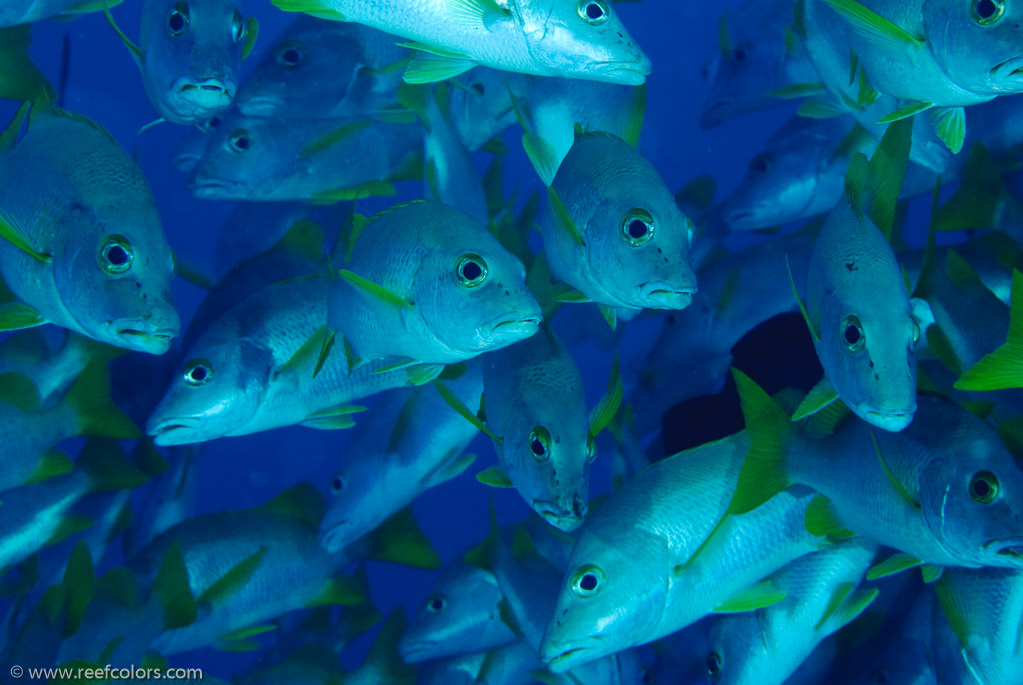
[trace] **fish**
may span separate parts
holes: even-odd
[[[263,56],[250,75],[242,82],[234,99],[234,111],[245,117],[323,119],[368,115],[395,103],[395,95],[409,51],[395,44],[393,37],[362,25],[330,21],[300,14],[285,29]]]
[[[808,265],[805,305],[799,300],[825,376],[822,392],[839,398],[860,418],[887,431],[900,431],[911,423],[916,407],[916,372],[915,347],[922,331],[913,317],[908,288],[888,239],[894,215],[897,189],[900,185],[909,143],[906,125],[893,126],[869,163],[859,152],[850,163],[845,199],[837,205],[824,223]]]
[[[488,428],[502,439],[494,442],[500,463],[505,473],[527,503],[550,524],[563,531],[570,532],[582,524],[588,510],[589,488],[589,467],[597,453],[590,433],[582,375],[572,355],[552,330],[544,325],[539,333],[524,341],[486,355],[482,362],[486,421]]]
[[[114,346],[155,354],[165,354],[181,327],[169,288],[174,271],[174,258],[164,236],[152,191],[140,168],[121,149],[107,131],[89,119],[45,104],[23,105],[0,141],[0,184],[6,191],[0,210],[0,272],[17,301],[5,305],[9,315],[7,329],[52,323]],[[18,137],[27,116],[27,129]]]
[[[463,452],[477,434],[476,428],[451,409],[432,384],[412,389],[391,391],[369,410],[367,421],[360,421],[346,447],[341,464],[330,478],[331,503],[321,525],[321,542],[327,551],[336,552],[379,525],[391,515],[407,506],[423,492],[457,476],[473,462],[474,456]],[[483,385],[479,365],[472,362],[461,377],[445,385],[467,404],[478,404]]]
[[[188,183],[194,196],[203,199],[228,199],[267,202],[298,200],[327,203],[395,193],[392,182],[422,177],[422,134],[419,127],[408,124],[382,122],[363,117],[342,119],[288,119],[248,117],[235,113],[227,116],[208,137],[204,154],[195,165]]]
[[[368,4],[351,0],[274,0],[274,5],[285,11],[304,12],[332,20],[357,22],[410,40],[417,54],[404,73],[405,82],[416,83],[439,81],[454,77],[478,65],[519,73],[585,79],[632,85],[641,85],[653,68],[649,59],[629,34],[616,10],[606,0],[587,0],[585,4],[564,0],[545,3],[525,0],[503,3],[489,3],[478,0],[385,0]]]
[[[457,210],[435,202],[418,201],[393,207],[371,218],[350,248],[350,256],[330,286],[328,326],[348,343],[356,357],[367,360],[393,358],[392,364],[410,360],[428,364],[455,364],[528,338],[537,332],[543,313],[526,286],[524,266],[482,226]]]
[[[938,607],[934,612],[935,627],[931,650],[935,657],[937,676],[940,682],[951,682],[952,678],[959,677],[981,683],[1007,683],[1017,681],[1023,673],[1023,658],[1019,652],[1020,636],[1019,608],[1023,597],[1023,575],[1020,570],[999,568],[963,569],[947,569],[934,584]],[[951,630],[939,625],[943,620]]]
[[[39,395],[39,405],[45,407],[58,400],[73,383],[89,362],[95,359],[109,359],[119,353],[118,349],[98,344],[82,335],[58,329],[56,336],[47,334],[51,332],[44,327],[20,331],[6,338],[0,345],[0,373],[18,373],[31,378]]]
[[[954,153],[958,153],[965,135],[965,107],[989,101],[999,96],[1023,91],[1023,43],[1015,27],[1020,11],[1012,6],[985,0],[959,3],[949,0],[933,3],[902,3],[890,0],[810,0],[806,6],[822,5],[822,10],[836,12],[848,24],[846,44],[858,58],[866,78],[873,89],[906,103],[892,115],[899,117],[933,109],[929,114],[940,136]]]
[[[198,480],[196,463],[202,446],[193,445],[168,449],[166,459],[147,441],[140,441],[136,448],[137,459],[144,464],[161,461],[168,469],[153,479],[140,504],[135,508],[131,522],[124,535],[124,554],[129,557],[140,550],[155,537],[169,528],[191,517],[196,510]]]
[[[712,129],[733,118],[777,107],[785,102],[786,89],[795,86],[809,86],[817,80],[816,72],[807,57],[802,44],[788,28],[793,16],[794,1],[788,0],[762,0],[744,4],[740,12],[724,11],[719,26],[719,52],[705,69],[709,84],[701,107],[700,124],[703,129]]]
[[[22,561],[43,547],[57,542],[91,524],[91,520],[74,512],[75,505],[89,493],[133,488],[142,485],[148,480],[147,476],[127,461],[117,443],[91,441],[82,451],[75,463],[75,468],[68,473],[2,491],[3,506],[0,510],[0,533],[3,541],[0,545],[0,568],[8,568]]]
[[[107,367],[103,360],[95,360],[87,365],[59,401],[47,407],[40,407],[38,391],[30,378],[19,373],[8,373],[0,376],[0,435],[5,445],[4,468],[0,476],[0,492],[71,471],[72,464],[67,455],[50,450],[66,438],[76,436],[105,437],[117,439],[133,439],[139,436],[139,430],[111,400]]]
[[[6,27],[30,24],[53,18],[72,18],[87,13],[103,11],[104,7],[113,7],[119,4],[123,0],[111,0],[107,2],[97,2],[93,0],[9,0],[0,10],[0,27]]]
[[[1015,268],[1012,273],[1012,289],[1007,330],[1004,337],[1006,341],[970,365],[970,357],[966,357],[965,364],[959,363],[959,357],[954,349],[950,350],[952,357],[950,361],[954,368],[966,367],[955,382],[955,388],[962,390],[979,391],[1004,390],[1023,387],[1019,351],[1022,338],[1020,327],[1023,320],[1023,276]],[[980,346],[987,347],[990,330],[985,327],[976,335],[969,338],[980,338]],[[997,318],[992,325],[996,335],[1002,330]],[[982,300],[989,299],[983,295]]]
[[[317,374],[318,356],[326,335],[324,326],[328,288],[326,271],[271,284],[235,305],[198,337],[147,423],[147,431],[157,445],[175,445],[206,441],[225,436],[242,435],[297,424],[324,429],[351,427],[351,414],[361,410],[349,402],[392,388],[413,385],[408,368],[389,371],[379,362],[350,371],[345,356],[339,352],[328,356]]]
[[[934,395],[921,395],[916,420],[900,433],[881,431],[866,422],[835,411],[814,434],[799,426],[745,374],[733,370],[752,443],[729,510],[742,513],[795,481],[816,489],[822,498],[814,504],[807,526],[816,532],[852,531],[900,552],[871,570],[867,578],[881,577],[918,565],[1023,568],[1023,531],[1017,513],[1023,510],[1023,475],[997,435],[984,421],[950,401]]]
[[[761,683],[768,685],[784,683],[811,654],[822,640],[859,616],[878,596],[880,590],[860,585],[878,550],[878,546],[861,537],[836,543],[834,547],[801,557],[772,576],[772,585],[787,595],[781,602],[754,612],[716,615],[713,619],[706,662],[711,680],[716,683]]]
[[[108,12],[108,17],[140,69],[145,90],[151,103],[165,121],[181,125],[198,124],[229,109],[238,87],[242,59],[252,50],[258,31],[256,19],[242,17],[237,0],[146,0],[142,9],[139,45],[134,44],[114,23]]]
[[[580,531],[558,592],[558,598],[540,646],[540,656],[553,673],[562,673],[595,659],[672,634],[715,610],[740,605],[748,611],[777,601],[778,593],[760,581],[795,558],[820,548],[824,539],[809,535],[802,520],[811,496],[796,496],[787,492],[750,518],[725,517],[741,463],[751,443],[744,431],[657,462],[626,483],[588,519]]]
[[[540,219],[545,253],[554,276],[581,293],[584,298],[605,306],[631,310],[654,309],[685,309],[698,289],[689,253],[694,223],[678,209],[660,176],[650,163],[621,139],[609,134],[592,133],[580,135],[558,170],[548,191],[549,199]]]

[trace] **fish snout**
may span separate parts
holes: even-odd
[[[733,98],[722,97],[714,100],[713,102],[703,108],[700,118],[700,125],[702,129],[707,130],[713,129],[725,122],[730,118],[730,109],[733,103]]]
[[[983,548],[988,554],[988,560],[985,565],[1007,568],[1023,569],[1023,537],[1011,537],[989,541]]]
[[[577,493],[569,506],[556,502],[540,500],[533,500],[532,505],[535,511],[550,524],[564,532],[571,532],[581,525],[587,512],[587,505],[584,499]]]
[[[185,76],[178,79],[172,86],[171,91],[175,108],[185,114],[198,118],[205,118],[225,109],[232,103],[236,90],[236,85],[233,80],[217,78],[197,78],[190,76]]]
[[[916,408],[915,403],[912,407],[900,408],[887,408],[876,403],[866,402],[860,402],[855,407],[856,413],[869,423],[890,432],[899,432],[909,426],[913,419]]]
[[[147,423],[146,430],[147,434],[153,437],[153,442],[157,445],[163,446],[170,445],[181,445],[201,441],[192,435],[193,431],[201,425],[201,419],[193,417],[172,417],[161,419],[155,413]]]
[[[320,541],[321,545],[327,552],[334,553],[339,551],[350,543],[350,538],[349,531],[351,527],[348,519],[342,519],[332,523],[327,527],[322,528],[320,534]]]
[[[602,656],[600,641],[600,636],[589,636],[565,643],[560,643],[552,633],[552,628],[555,632],[561,627],[557,623],[551,623],[544,635],[540,645],[539,656],[542,661],[547,664],[550,671],[556,674],[563,673]]]
[[[146,319],[129,318],[114,320],[109,325],[114,344],[131,350],[161,355],[168,351],[174,339],[180,333],[180,322],[176,311],[168,304],[166,312],[157,309]]]
[[[697,289],[695,282],[691,284],[677,283],[661,280],[644,282],[640,287],[640,296],[646,308],[661,309],[683,309],[689,306]]]

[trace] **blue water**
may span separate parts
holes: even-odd
[[[728,4],[740,11],[742,3],[703,3],[690,0],[647,0],[615,6],[631,32],[652,60],[647,115],[640,148],[674,191],[702,173],[714,176],[720,197],[733,187],[768,135],[795,112],[795,103],[735,120],[709,132],[698,127],[699,110],[705,87],[701,69],[717,50],[717,21]],[[101,14],[92,14],[70,22],[45,22],[34,27],[32,57],[54,84],[59,80],[62,40],[70,39],[70,71],[61,104],[68,110],[87,115],[109,130],[139,161],[154,190],[168,240],[175,251],[211,273],[218,232],[235,203],[193,200],[182,176],[172,166],[173,151],[192,130],[163,123],[140,134],[139,130],[158,116],[145,96],[137,66]],[[325,491],[348,436],[343,432],[321,432],[297,427],[210,442],[203,447],[199,464],[197,515],[218,510],[250,507],[263,503],[291,484],[307,479]],[[486,536],[488,503],[492,498],[501,524],[526,518],[531,512],[515,490],[495,490],[477,483],[472,474],[497,460],[490,441],[481,434],[467,450],[480,456],[476,464],[460,477],[423,495],[413,506],[418,520],[446,563]],[[821,373],[799,317],[784,317],[752,335],[736,349],[737,365],[752,373],[770,390],[788,384],[808,388]],[[741,429],[741,417],[730,385],[719,397],[692,401],[667,415],[664,442],[669,453]],[[437,573],[371,562],[368,566],[373,601],[384,615],[400,604],[413,616]],[[260,653],[227,654],[208,649],[173,656],[170,664],[204,668],[210,674],[226,678],[245,669]],[[604,391],[612,353],[585,344],[573,350],[586,378],[589,406],[593,406]],[[259,19],[261,29],[255,55],[244,64],[247,71],[292,17],[275,10],[267,0],[248,0],[242,11]],[[506,160],[508,190],[521,185],[521,198],[542,187],[521,150],[517,128],[503,136],[511,153]],[[629,327],[621,347],[624,370],[635,368],[637,352],[660,330],[656,317]],[[185,324],[206,292],[178,278],[173,285],[178,309]],[[129,36],[137,36],[142,1],[127,0],[113,12]],[[610,460],[600,459],[593,465],[592,495],[610,490]],[[394,201],[416,198],[421,190],[416,184],[404,184],[397,199],[367,201],[359,210],[367,214]],[[357,666],[373,636],[371,631],[342,656],[347,666]],[[136,377],[137,392],[152,391],[159,375]],[[8,121],[16,105],[0,101],[0,120]],[[154,360],[139,359],[143,369]]]

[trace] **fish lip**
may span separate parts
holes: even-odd
[[[1017,55],[1002,62],[991,68],[990,75],[995,78],[1007,80],[1014,80],[1016,79],[1023,80],[1023,55]],[[1003,76],[1007,70],[1008,74]]]
[[[187,430],[193,429],[201,425],[201,419],[194,417],[173,417],[155,422],[151,420],[147,426],[147,434],[154,438],[154,443],[158,445],[169,445],[188,444],[196,440],[190,440],[178,441],[176,437],[182,429]]]
[[[549,645],[541,644],[540,659],[548,665],[549,670],[554,673],[562,673],[570,670],[581,664],[599,658],[592,653],[600,649],[601,636],[594,635],[570,642],[560,647],[553,655]]]
[[[405,644],[403,641],[399,646],[399,651],[403,660],[409,663],[414,663],[425,660],[422,656],[423,653],[428,653],[430,650],[435,649],[438,643],[430,640],[418,640],[410,644]]]
[[[535,511],[551,525],[564,532],[572,532],[581,525],[586,515],[586,509],[579,513],[550,501],[533,499],[532,506]]]
[[[1001,559],[1007,559],[1013,562],[1010,566],[1017,568],[1023,568],[1023,537],[1009,537],[990,541],[983,546],[986,551],[995,550],[995,557]]]
[[[915,414],[916,406],[906,409],[889,410],[880,408],[873,404],[860,402],[856,406],[868,422],[879,427],[892,432],[898,432],[910,425]]]
[[[537,331],[542,320],[542,316],[531,315],[524,317],[520,316],[510,317],[508,315],[496,318],[484,326],[483,329],[489,331],[490,336],[498,338],[520,337],[527,332],[531,335]]]
[[[652,73],[652,62],[644,56],[639,62],[633,61],[604,61],[589,63],[591,71],[616,83],[624,85],[639,86],[646,82],[646,77]]]
[[[260,95],[240,100],[235,100],[234,104],[242,115],[247,116],[259,117],[272,115],[284,108],[286,103],[284,98],[267,95]]]
[[[170,328],[150,328],[146,330],[126,326],[120,327],[114,327],[114,335],[119,342],[129,349],[157,354],[162,354],[169,350],[172,342],[178,334],[178,330]]]
[[[697,290],[696,285],[682,285],[663,281],[649,281],[640,285],[640,294],[645,307],[663,309],[682,309],[690,305],[693,297]]]
[[[751,229],[742,228],[743,224],[756,216],[755,210],[738,210],[730,212],[724,214],[724,221],[730,230],[753,230]]]
[[[350,523],[349,519],[342,519],[335,522],[320,532],[320,542],[322,547],[327,551],[331,553],[337,552],[347,546],[348,541],[337,543],[338,538],[344,535],[343,529]]]
[[[239,183],[228,179],[218,178],[195,178],[189,185],[194,197],[202,199],[218,199],[223,198],[236,197],[236,192],[242,187]]]
[[[728,120],[728,117],[722,115],[720,110],[726,110],[733,105],[734,100],[725,98],[717,100],[712,104],[701,111],[700,120],[700,126],[705,130],[713,129]]]

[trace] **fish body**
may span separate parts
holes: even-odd
[[[143,6],[140,33],[140,55],[136,53],[145,88],[151,102],[165,120],[188,126],[207,120],[228,108],[237,92],[243,50],[248,39],[249,23],[242,17],[237,0],[146,0]]]
[[[0,9],[0,27],[34,23],[49,19],[67,17],[74,17],[84,13],[101,11],[103,6],[91,0],[9,0]],[[113,0],[107,5],[111,7],[119,4],[118,0]]]
[[[877,551],[876,545],[862,538],[856,538],[799,558],[772,576],[772,584],[779,590],[787,593],[785,598],[772,606],[750,612],[715,616],[710,635],[710,652],[707,663],[714,666],[712,677],[714,683],[761,683],[765,685],[780,685],[788,680],[826,637],[857,617],[877,597],[877,590],[858,588]]]
[[[487,426],[503,440],[494,443],[499,459],[509,478],[523,497],[544,519],[561,530],[570,531],[578,527],[586,516],[589,487],[589,465],[592,460],[585,396],[581,372],[570,352],[553,332],[546,327],[531,338],[488,355],[482,359]]]
[[[598,133],[579,136],[558,170],[552,186],[552,200],[547,205],[541,220],[544,248],[553,274],[591,300],[604,305],[629,309],[683,309],[690,304],[697,287],[689,252],[693,224],[678,208],[659,175],[652,165],[622,140],[611,135]]]
[[[395,207],[372,219],[355,244],[345,268],[348,275],[334,280],[330,289],[329,324],[362,359],[379,359],[393,356],[428,363],[456,363],[514,343],[536,334],[541,316],[540,308],[526,287],[524,268],[484,227],[451,207],[432,202],[416,202]],[[388,292],[382,299],[373,284]]]
[[[590,1],[584,4],[565,1],[550,3],[516,0],[502,3],[454,2],[447,0],[378,0],[370,3],[357,0],[274,0],[277,6],[290,11],[303,11],[327,18],[360,23],[417,42],[428,56],[417,70],[415,61],[404,77],[409,81],[435,81],[455,76],[479,64],[503,70],[537,75],[587,79],[632,85],[641,85],[652,68],[649,60],[635,43],[610,3]]]
[[[44,334],[45,329],[30,329],[11,335],[0,344],[0,373],[19,373],[32,379],[39,393],[40,406],[48,406],[60,398],[98,351],[89,338],[65,331],[60,332],[59,339],[55,344]]]
[[[387,183],[418,176],[421,166],[422,134],[418,126],[374,121],[366,118],[344,119],[288,119],[252,117],[231,113],[208,136],[205,151],[195,166],[190,182],[193,195],[203,199],[231,199],[263,202],[297,200],[334,202],[393,191],[385,187]]]
[[[332,501],[321,525],[321,541],[328,552],[335,552],[376,527],[393,514],[408,505],[423,492],[456,476],[471,463],[472,457],[463,452],[477,434],[477,429],[454,411],[431,384],[413,389],[392,391],[379,403],[371,408],[367,419],[359,423],[346,447],[341,465],[331,478]],[[478,363],[472,363],[460,379],[444,382],[466,406],[478,406],[483,384]]]
[[[180,371],[150,418],[147,429],[158,445],[184,444],[233,435],[242,435],[298,423],[324,427],[333,426],[332,416],[321,413],[389,388],[410,385],[406,369],[375,373],[383,364],[371,364],[349,372],[347,361],[339,349],[329,355],[318,375],[314,376],[318,346],[310,355],[288,363],[324,324],[328,284],[325,273],[278,282],[243,300],[214,323],[201,335],[186,356]]]
[[[166,352],[181,326],[169,290],[174,267],[171,249],[164,238],[153,194],[138,165],[127,156],[105,130],[85,118],[35,104],[38,111],[31,115],[26,133],[0,154],[0,186],[6,190],[0,208],[3,220],[41,259],[5,240],[0,245],[0,270],[12,292],[42,319],[115,346],[157,354]],[[14,131],[21,125],[16,116]]]
[[[857,214],[847,201],[842,201],[830,214],[822,229],[809,263],[806,296],[807,315],[814,332],[814,345],[827,379],[843,402],[866,422],[888,431],[900,431],[911,423],[916,408],[916,372],[915,345],[920,335],[919,327],[913,318],[907,287],[890,244],[868,216]]]
[[[400,63],[408,58],[408,51],[395,44],[393,37],[362,25],[329,21],[301,14],[282,33],[257,64],[253,72],[241,85],[235,98],[235,108],[242,116],[273,118],[333,118],[371,114],[376,109],[395,102],[395,91],[401,80],[402,71]]]

